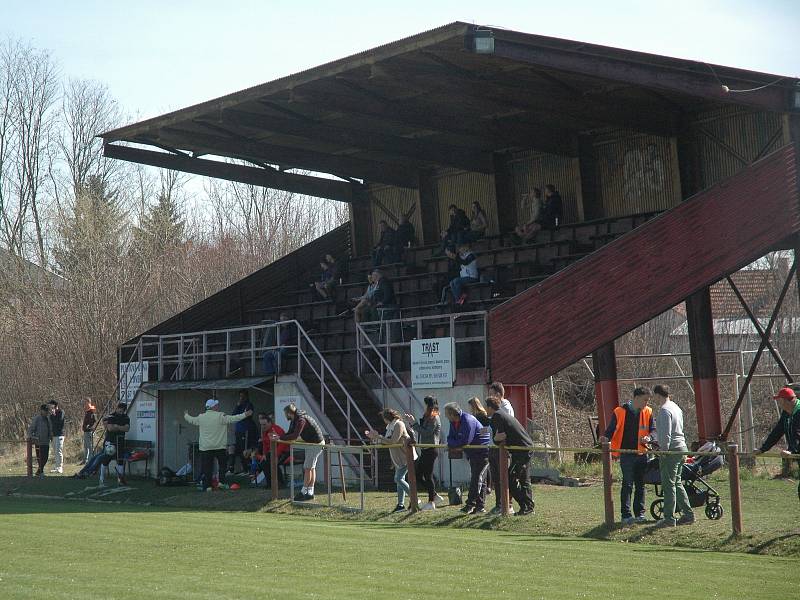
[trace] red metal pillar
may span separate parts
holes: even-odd
[[[721,412],[716,359],[710,293],[710,288],[705,288],[686,299],[687,320],[698,427],[698,436],[701,441],[718,439],[722,432]]]
[[[619,406],[616,359],[614,342],[610,342],[593,352],[592,356],[594,366],[595,388],[596,403],[599,422],[600,436],[602,436],[610,421],[614,409]]]

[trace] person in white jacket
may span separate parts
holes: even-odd
[[[374,443],[383,444],[400,445],[405,444],[410,437],[399,412],[392,409],[386,409],[381,412],[381,416],[386,426],[385,436],[373,430],[364,432]],[[395,470],[395,480],[397,491],[397,505],[393,512],[401,512],[405,510],[404,502],[406,494],[411,490],[405,478],[409,468],[413,468],[414,464],[408,465],[404,448],[400,447],[394,447],[389,449],[390,456]],[[413,459],[416,460],[417,456],[416,449],[412,448]]]
[[[213,398],[207,400],[205,405],[206,411],[197,416],[192,416],[185,410],[184,419],[191,424],[199,427],[199,449],[201,458],[202,488],[204,492],[211,484],[214,460],[216,458],[220,474],[224,471],[227,458],[228,425],[252,417],[253,411],[249,410],[237,415],[227,415],[219,411],[219,401]]]

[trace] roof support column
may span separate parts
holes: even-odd
[[[512,232],[519,222],[516,198],[515,198],[512,172],[509,162],[510,155],[503,153],[496,153],[493,155],[496,205],[499,233]]]
[[[580,196],[583,209],[583,219],[589,220],[605,217],[602,201],[598,194],[599,186],[597,181],[596,154],[593,136],[589,135],[578,135],[579,172],[580,176]]]
[[[369,254],[373,246],[372,233],[372,208],[370,202],[364,201],[362,202],[350,202],[349,207],[351,248],[352,256],[358,256]]]
[[[595,393],[600,435],[605,431],[611,419],[613,410],[619,406],[619,401],[615,347],[613,341],[600,347],[592,353],[595,383]]]
[[[423,244],[427,245],[436,243],[440,241],[440,232],[441,228],[438,219],[438,198],[435,184],[433,179],[434,171],[426,170],[420,170],[419,175],[418,198],[418,209],[422,225],[421,235]]]
[[[698,437],[703,441],[719,438],[722,430],[720,401],[713,327],[713,317],[711,307],[710,289],[706,287],[686,299],[687,320],[698,427]]]

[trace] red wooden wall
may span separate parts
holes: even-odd
[[[615,339],[681,302],[689,295],[752,262],[780,242],[800,231],[800,198],[798,194],[796,157],[793,146],[786,146],[708,189],[492,310],[489,314],[490,358],[493,379],[534,384],[577,361],[605,343]]]

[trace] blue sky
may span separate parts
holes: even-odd
[[[450,1],[352,2],[231,0],[224,2],[205,0],[137,1],[93,0],[60,1],[26,0],[0,0],[0,36],[23,40],[52,51],[66,76],[102,80],[129,114],[144,118],[207,100],[457,20],[620,47],[793,76],[800,75],[800,2],[795,0],[641,1],[605,0],[583,1]]]

